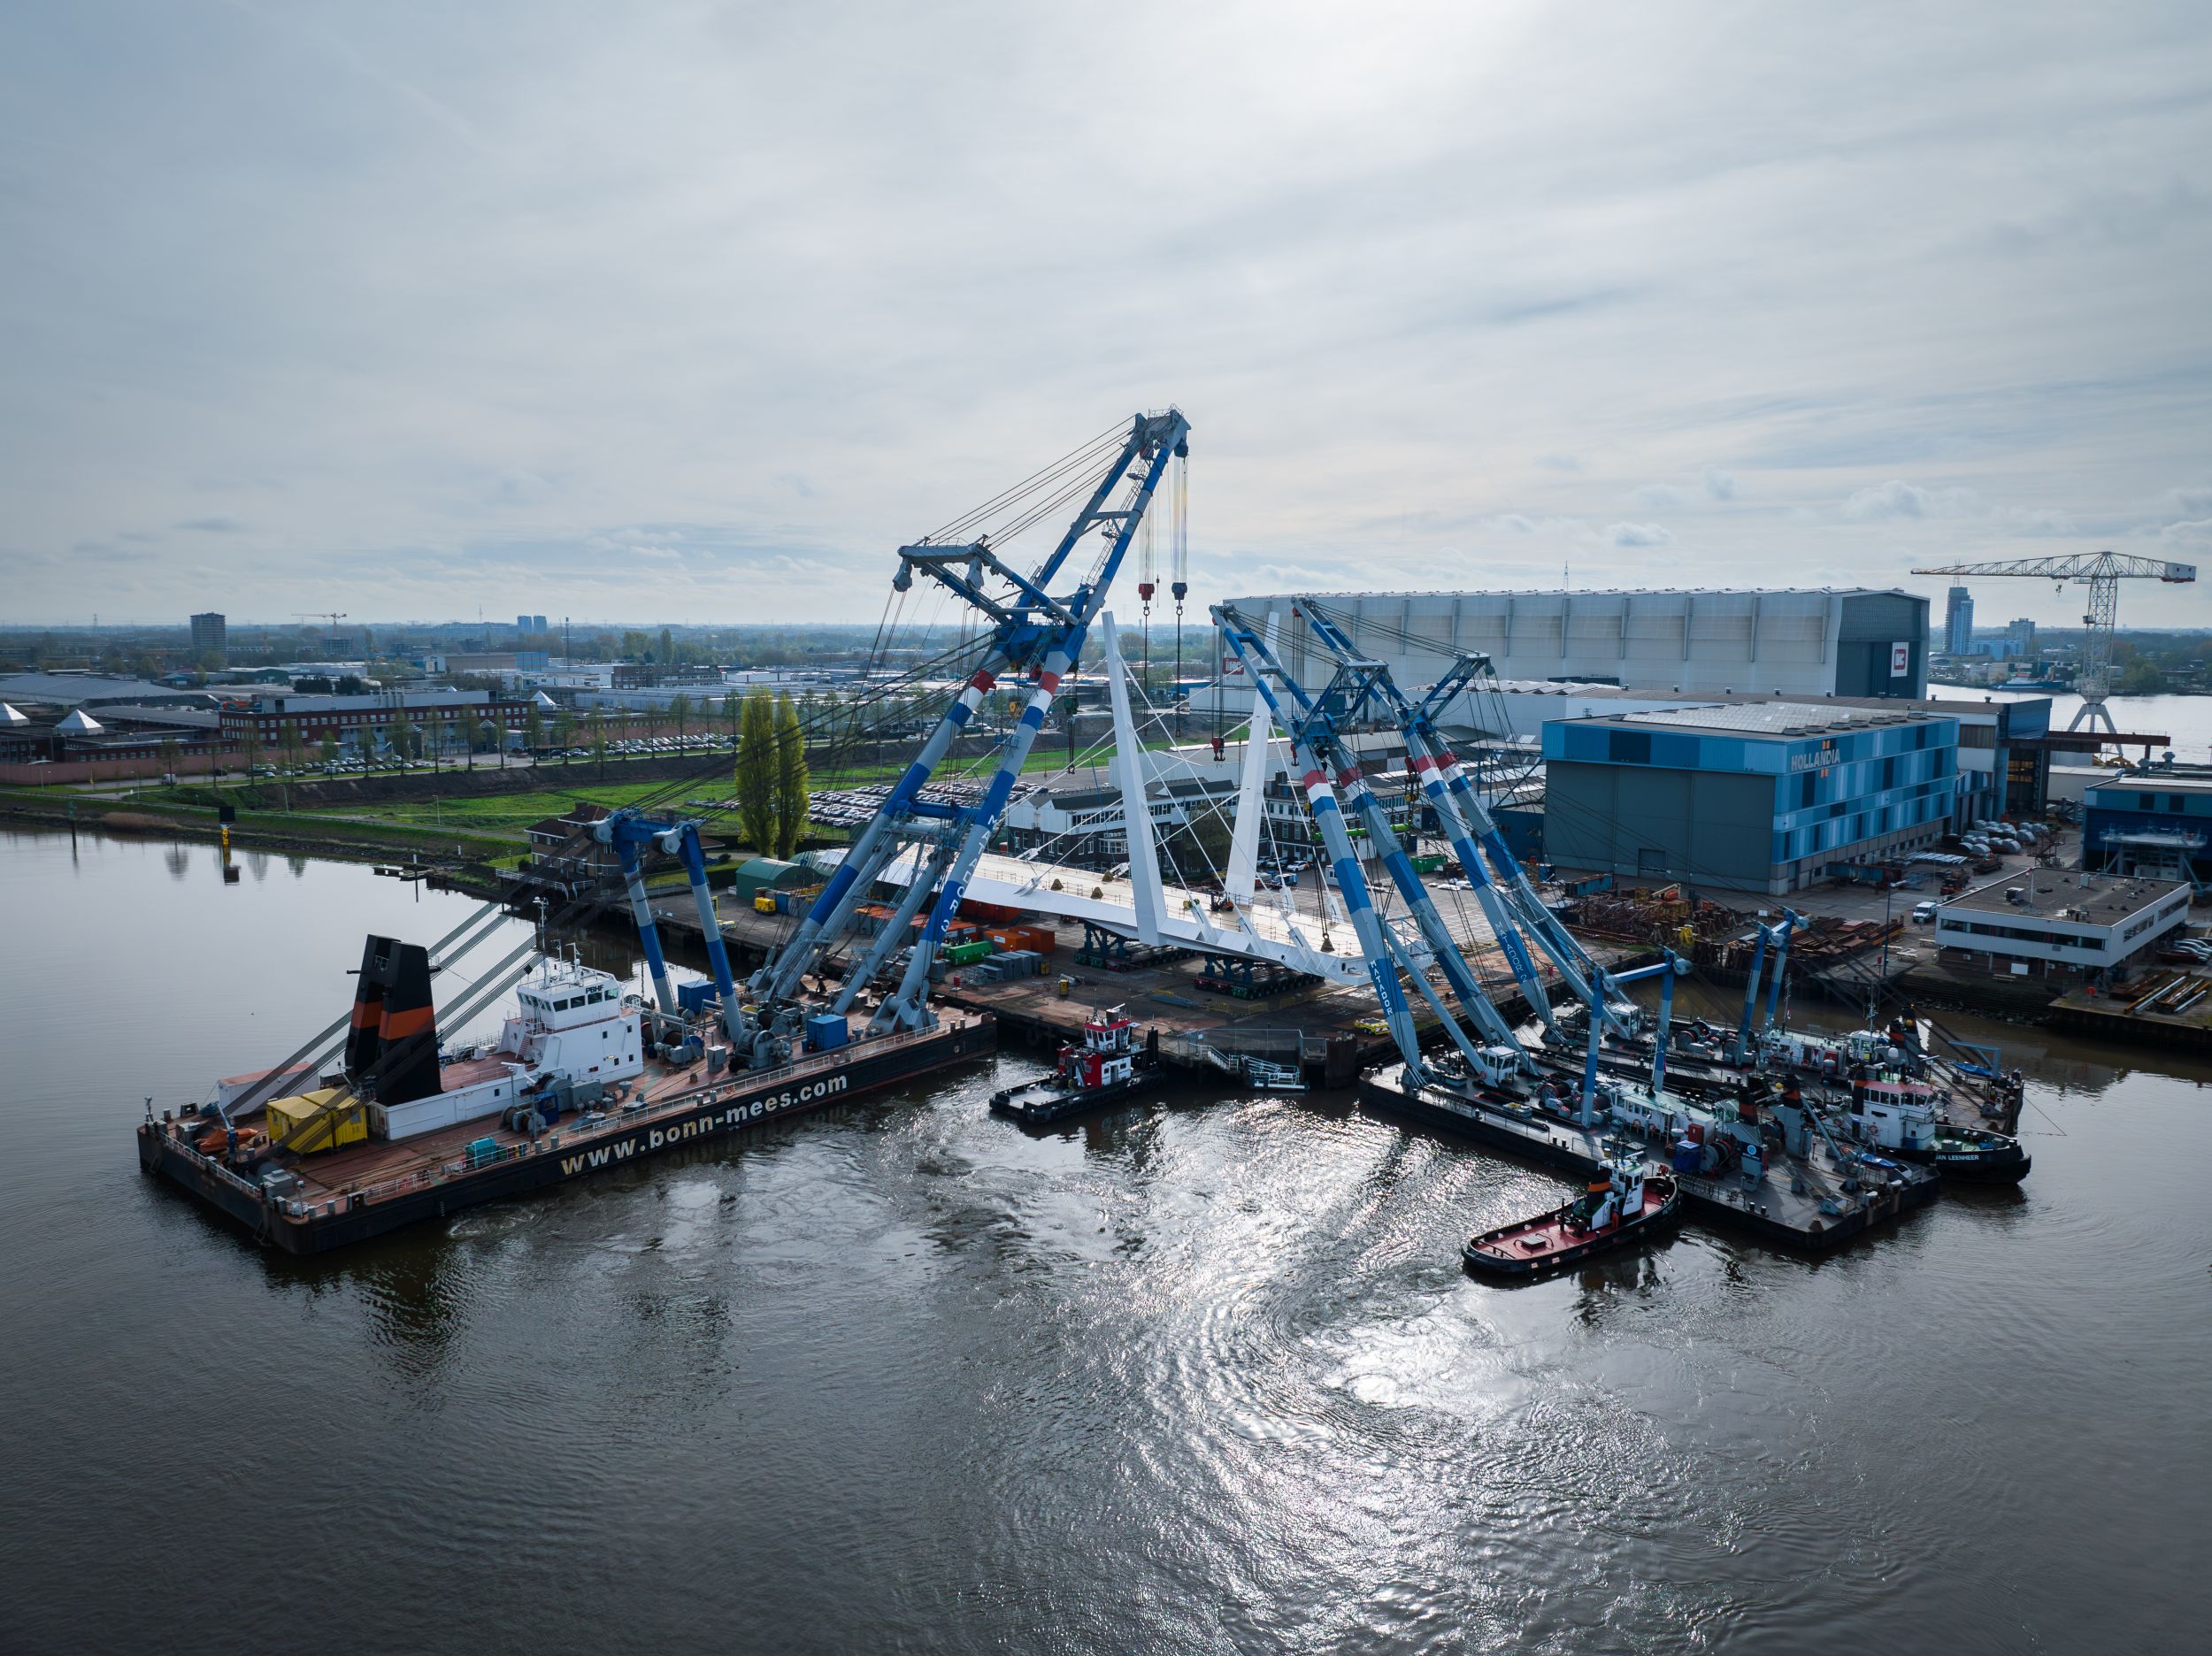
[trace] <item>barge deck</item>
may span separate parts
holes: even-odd
[[[141,1169],[178,1185],[276,1246],[296,1254],[316,1254],[465,1208],[603,1171],[667,1150],[842,1102],[949,1065],[988,1055],[995,1049],[995,1026],[987,1017],[949,1008],[934,1029],[866,1039],[771,1070],[709,1074],[705,1065],[655,1070],[617,1108],[593,1112],[535,1137],[485,1121],[467,1122],[399,1141],[373,1140],[299,1159],[296,1185],[280,1196],[196,1148],[194,1136],[208,1124],[199,1118],[144,1122],[137,1131]]]

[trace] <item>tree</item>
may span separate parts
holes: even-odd
[[[561,748],[563,763],[567,763],[569,757],[568,749],[574,746],[575,720],[573,713],[565,707],[556,716],[554,729],[555,743]]]
[[[774,800],[777,857],[787,858],[795,852],[807,824],[810,793],[804,733],[795,702],[787,692],[778,697],[774,731],[777,757]]]
[[[741,706],[741,699],[735,691],[726,692],[722,702],[722,710],[729,727],[729,740],[733,747],[736,745]]]
[[[664,626],[660,631],[657,661],[664,664],[673,662],[672,633],[670,628]]]
[[[687,695],[680,693],[674,696],[670,705],[669,713],[676,729],[676,736],[680,744],[683,738],[686,721],[691,710],[691,703]]]
[[[339,742],[334,732],[325,731],[319,748],[319,755],[322,763],[326,766],[334,764],[337,762],[340,753]]]
[[[160,740],[159,748],[160,757],[165,776],[173,778],[178,771],[180,762],[181,748],[178,739],[173,736],[165,736]]]
[[[749,843],[764,855],[772,854],[777,836],[777,758],[774,709],[766,690],[757,689],[746,698],[741,716],[735,766],[735,798],[740,825]]]
[[[540,709],[533,702],[526,712],[524,724],[525,746],[534,753],[541,744],[543,734],[543,721]]]
[[[303,763],[303,741],[297,724],[288,720],[283,725],[280,734],[280,746],[286,770],[297,770]]]

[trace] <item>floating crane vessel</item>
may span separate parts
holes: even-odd
[[[982,622],[973,668],[896,782],[856,828],[849,850],[795,931],[741,988],[732,974],[708,885],[699,820],[662,821],[627,809],[577,831],[616,852],[655,992],[649,1002],[603,972],[550,954],[541,934],[479,978],[449,1021],[460,1027],[511,987],[518,1007],[493,1041],[442,1048],[432,976],[490,934],[505,905],[489,905],[437,946],[370,938],[338,1063],[319,1050],[338,1025],[276,1068],[219,1083],[208,1100],[157,1112],[150,1098],[137,1134],[141,1163],[288,1252],[317,1254],[458,1209],[619,1167],[647,1155],[860,1096],[994,1050],[992,1019],[930,1003],[944,939],[1057,691],[1079,654],[1159,486],[1172,465],[1179,489],[1190,426],[1173,409],[1134,417],[943,530],[899,549],[895,602],[923,578],[946,588]],[[696,905],[714,981],[678,993],[670,982],[643,878],[645,861],[657,853],[682,863]],[[1001,679],[1026,687],[987,786],[956,804],[925,790]],[[1002,543],[1073,498],[1083,502],[1043,562],[1025,575],[1006,562]],[[862,946],[856,912],[900,860],[910,865],[893,921]],[[897,980],[879,993],[874,980],[895,966]]]

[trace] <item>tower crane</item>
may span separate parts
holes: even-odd
[[[2086,583],[2090,602],[2083,618],[2086,637],[2076,684],[2084,703],[2069,725],[2070,730],[2101,722],[2107,732],[2117,735],[2116,726],[2106,705],[2116,622],[2117,586],[2122,579],[2153,579],[2173,585],[2195,582],[2195,565],[2105,551],[1914,569],[1913,574],[1959,577],[2040,577],[2053,579],[2062,587],[2070,579]]]
[[[295,618],[303,619],[323,619],[334,630],[339,623],[348,617],[346,612],[295,612]]]

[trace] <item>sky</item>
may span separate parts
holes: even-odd
[[[0,8],[0,623],[166,622],[206,607],[265,621],[313,610],[388,621],[547,615],[649,622],[873,621],[904,542],[1138,410],[1175,404],[1190,417],[1193,599],[1279,590],[1900,584],[1940,596],[1918,565],[2100,549],[2212,563],[2212,7],[2195,4],[764,4],[553,0],[76,0]],[[2079,589],[1981,581],[1981,619],[2078,620]],[[2124,590],[2121,625],[2212,626],[2207,584]]]

